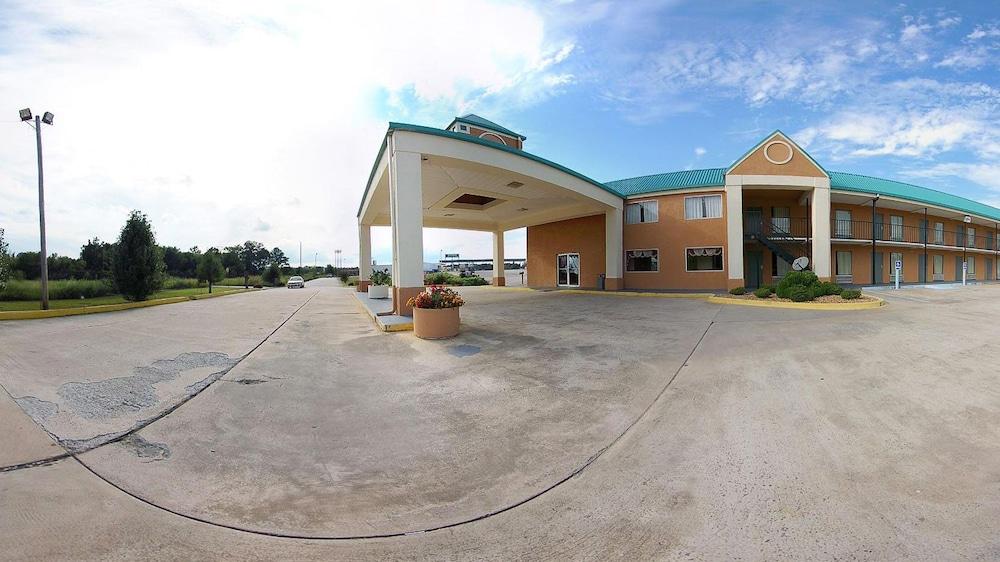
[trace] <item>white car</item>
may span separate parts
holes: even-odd
[[[304,288],[304,279],[300,276],[293,276],[288,279],[287,284],[287,288],[291,289],[294,288]]]

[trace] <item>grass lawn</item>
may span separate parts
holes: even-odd
[[[50,300],[50,309],[78,308],[79,307],[114,304],[128,302],[121,295],[113,295],[86,299]],[[152,294],[149,300],[173,297],[191,296],[208,294],[208,287],[195,288],[165,290]],[[0,311],[13,311],[40,310],[40,301],[31,301],[0,301]],[[220,294],[242,292],[242,288],[216,287],[213,288],[213,294]]]

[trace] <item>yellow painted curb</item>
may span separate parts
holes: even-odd
[[[750,300],[734,299],[712,295],[707,299],[709,303],[719,304],[789,309],[810,310],[856,310],[877,309],[887,304],[881,298],[870,295],[865,295],[876,299],[872,301],[865,301],[853,303],[832,303],[796,302]]]
[[[648,292],[616,291],[608,291],[577,289],[561,289],[548,292],[563,294],[589,294],[611,296],[638,297],[668,298],[691,299],[708,299],[715,295],[708,293],[670,293]]]
[[[111,304],[59,309],[16,311],[0,311],[0,321],[11,320],[21,320],[40,319],[111,312],[183,302],[191,300],[199,300],[247,292],[260,289],[249,289],[251,290],[230,291],[201,295],[171,297],[146,301]]]

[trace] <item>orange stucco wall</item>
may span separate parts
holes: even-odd
[[[814,165],[803,153],[792,146],[793,155],[791,160],[784,164],[775,164],[769,161],[764,155],[765,144],[746,157],[741,163],[728,173],[736,175],[778,175],[816,177],[825,177],[825,173]],[[778,160],[786,154],[784,147],[774,146],[771,150],[772,158]]]
[[[578,253],[580,257],[580,288],[599,288],[599,276],[605,272],[605,216],[601,214],[527,227],[527,252],[526,283],[533,287],[555,287],[557,283],[557,255],[564,253]]]
[[[626,204],[641,201],[657,200],[658,204],[658,221],[653,223],[627,224],[623,227],[623,250],[657,249],[659,253],[659,272],[624,272],[624,283],[626,289],[724,289],[728,283],[726,271],[728,255],[726,227],[725,194],[721,191],[699,193],[668,195],[626,201]],[[723,246],[723,270],[707,272],[686,272],[686,247]],[[723,217],[712,219],[684,220],[684,200],[686,196],[722,194]]]

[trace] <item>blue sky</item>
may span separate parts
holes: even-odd
[[[529,136],[525,149],[602,180],[689,168],[726,166],[771,130],[783,129],[827,168],[904,180],[994,204],[1000,204],[1000,6],[993,2],[948,3],[810,2],[529,2],[447,1],[424,5],[236,2],[159,4],[112,2],[98,6],[45,1],[4,3],[0,27],[0,99],[10,112],[27,105],[57,113],[57,126],[45,131],[53,193],[50,248],[72,255],[89,235],[112,240],[130,207],[149,212],[162,242],[185,247],[229,244],[252,237],[295,256],[299,242],[322,262],[331,260],[335,247],[356,261],[356,208],[387,120],[443,126],[455,115],[473,111]],[[0,118],[0,221],[16,249],[37,248],[30,129]],[[427,230],[424,243],[429,260],[444,251],[487,257],[490,241],[484,234]],[[374,253],[379,262],[388,260],[388,233],[376,232]],[[508,255],[524,254],[524,231],[508,233]],[[473,38],[447,28],[452,22],[470,22]]]

